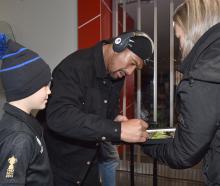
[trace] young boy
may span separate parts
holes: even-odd
[[[7,102],[4,107],[4,114],[0,122],[0,185],[39,186],[53,186],[52,177],[46,147],[44,142],[41,128],[36,119],[31,116],[31,111],[34,109],[44,109],[47,102],[48,96],[51,92],[48,85],[51,79],[51,74],[49,66],[34,52],[7,38],[6,34],[0,33],[0,59],[2,60],[2,64],[0,74]]]

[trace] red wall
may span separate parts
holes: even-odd
[[[108,39],[112,37],[112,0],[94,0],[90,1],[82,0],[78,0],[78,48],[86,48],[91,46],[103,39]]]

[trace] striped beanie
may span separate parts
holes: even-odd
[[[2,61],[2,63],[0,71],[0,75],[5,93],[6,98],[8,102],[13,101],[19,100],[27,97],[33,94],[46,85],[50,82],[51,78],[51,72],[49,67],[41,57],[36,53],[26,48],[14,41],[10,39],[4,34],[0,32],[0,58]]]

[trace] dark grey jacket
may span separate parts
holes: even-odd
[[[198,163],[204,157],[204,165],[203,169],[205,178],[205,183],[210,186],[215,185],[220,185],[220,107],[220,24],[217,24],[206,32],[195,45],[189,54],[182,63],[181,70],[184,75],[183,79],[177,87],[177,104],[180,114],[176,132],[174,140],[168,144],[160,145],[146,146],[143,148],[144,152],[174,168],[188,168]]]
[[[53,186],[52,181],[52,175],[50,167],[49,162],[47,151],[44,141],[41,128],[39,124],[36,119],[17,108],[13,106],[6,103],[4,107],[5,112],[0,122],[0,185],[9,186]]]
[[[98,185],[98,181],[97,154],[101,143],[107,141],[120,141],[120,137],[121,127],[119,123],[113,121],[114,117],[118,114],[118,107],[120,92],[123,84],[123,80],[112,80],[106,73],[103,57],[102,48],[103,43],[101,42],[91,48],[78,51],[70,55],[61,62],[56,68],[53,73],[52,90],[52,95],[47,108],[47,120],[48,128],[46,132],[46,141],[54,175],[55,180],[55,184],[60,185]]]

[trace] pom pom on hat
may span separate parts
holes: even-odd
[[[49,66],[45,62],[38,54],[33,51],[26,48],[16,42],[15,42],[10,39],[8,39],[6,35],[0,32],[0,58],[2,61],[2,65],[0,70],[0,74],[2,81],[3,87],[5,90],[5,95],[8,102],[13,101],[19,100],[29,96],[33,94],[46,85],[50,82],[51,78],[51,74]]]
[[[0,59],[2,59],[2,57],[5,53],[7,49],[7,45],[8,37],[7,38],[6,34],[0,33]]]

